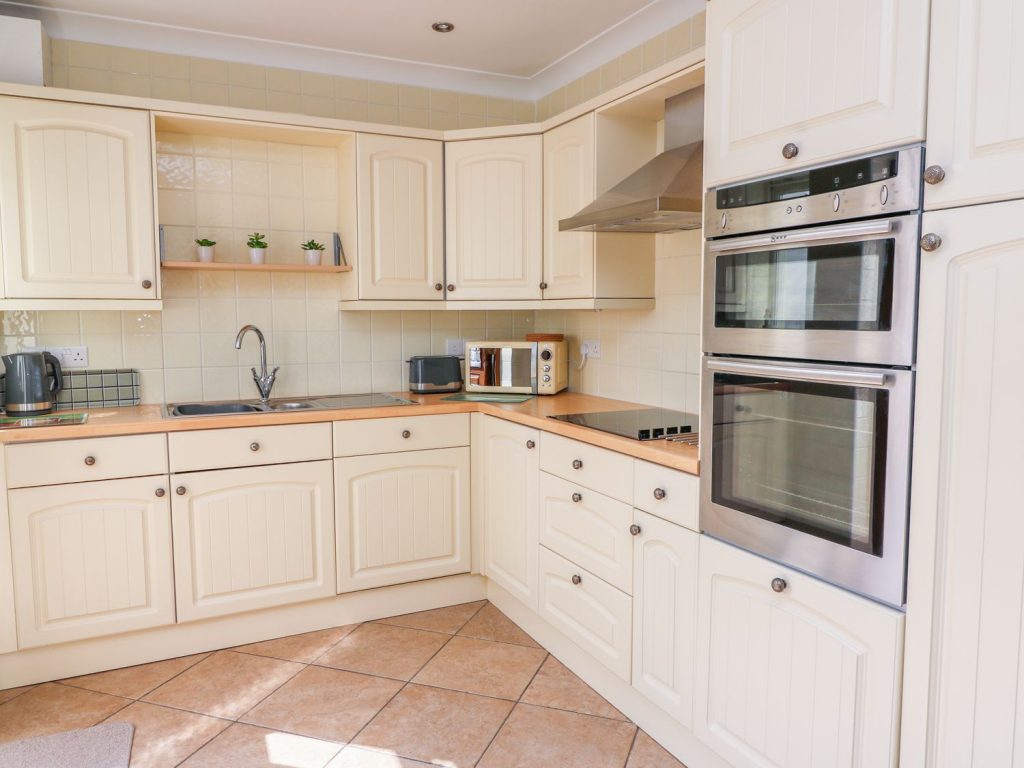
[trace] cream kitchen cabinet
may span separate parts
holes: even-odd
[[[1020,437],[1024,424],[1017,383],[1024,374],[1024,354],[1018,337],[1024,316],[1019,287],[1024,284],[1024,245],[1020,231],[1024,202],[1017,201],[925,213],[922,231],[939,235],[943,241],[935,251],[921,253],[919,334],[907,610],[907,659],[901,766],[951,768],[1011,765],[1020,760],[1020,714],[1024,708],[1024,685],[1020,673],[1024,585],[1024,520],[1020,513],[1019,477],[1024,455]]]
[[[175,611],[173,591],[171,531],[167,475],[10,490],[8,497],[11,527],[19,647],[25,648],[81,639],[174,623]]]
[[[445,146],[446,266],[446,293],[449,300],[524,300],[541,298],[543,236],[542,231],[542,137],[526,136],[451,142]]]
[[[359,134],[357,140],[358,226],[358,290],[360,299],[383,300],[440,300],[444,298],[444,167],[442,142],[371,134]]]
[[[903,614],[705,536],[700,540],[697,679],[694,718],[696,735],[734,766],[772,767],[838,765],[872,768],[896,766],[902,662]]]
[[[692,728],[692,720],[697,629],[697,582],[699,534],[635,509],[633,549],[633,646],[632,686],[688,728]]]
[[[340,458],[335,460],[337,567],[339,593],[468,572],[470,567],[470,447],[459,447]]]
[[[13,568],[8,505],[5,496],[0,491],[0,655],[17,650],[16,612],[13,573]],[[0,454],[0,468],[3,463],[2,454]]]
[[[178,621],[188,621],[335,595],[333,464],[330,460],[175,474],[171,476],[175,579]]]
[[[145,111],[3,96],[0,100],[0,222],[3,232],[4,296],[16,299],[156,299],[158,275],[155,241],[150,115]]]
[[[530,608],[537,609],[539,472],[538,451],[539,434],[537,430],[492,417],[483,417],[479,431],[480,439],[473,446],[473,460],[474,484],[478,484],[477,497],[483,503],[484,537],[483,573]]]
[[[918,141],[924,138],[927,73],[929,0],[715,0],[707,5],[706,121],[705,128],[705,185],[710,186],[848,155]]]
[[[942,174],[925,174],[930,184],[925,187],[925,208],[932,209],[1024,197],[1024,125],[1021,88],[1024,77],[1024,57],[1019,56],[1019,42],[1024,26],[1019,4],[1013,0],[932,0],[927,132],[927,163],[942,169]]]

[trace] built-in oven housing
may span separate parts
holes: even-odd
[[[701,426],[701,526],[705,532],[896,607],[903,604],[914,375],[912,370],[770,361],[753,358],[707,357],[703,360]]]

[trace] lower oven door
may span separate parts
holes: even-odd
[[[778,362],[736,358],[706,357],[703,365],[701,427],[701,527],[706,533],[896,607],[903,604],[904,592],[914,372],[905,370]]]

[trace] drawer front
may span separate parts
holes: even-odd
[[[331,459],[331,424],[323,423],[226,429],[173,433],[168,436],[171,472],[181,472]]]
[[[8,487],[16,488],[163,474],[168,472],[166,435],[162,434],[17,444],[7,445],[6,451]]]
[[[633,548],[630,531],[633,515],[632,506],[542,471],[540,481],[541,504],[540,531],[540,542],[550,549],[588,570],[627,594],[632,594],[632,556]]]
[[[465,446],[470,444],[470,415],[466,413],[425,416],[395,417],[334,422],[334,456],[339,457]]]
[[[539,600],[541,616],[625,681],[630,682],[631,630],[632,598],[582,568],[542,546],[540,546]],[[574,577],[578,577],[578,583],[574,583]]]
[[[549,433],[541,433],[540,469],[627,503],[632,503],[633,491],[633,458],[618,453]]]
[[[699,493],[699,480],[697,476],[640,460],[635,460],[634,471],[634,506],[664,519],[695,531],[699,531],[698,515]]]

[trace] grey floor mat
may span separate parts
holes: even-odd
[[[109,723],[83,729],[0,744],[0,768],[128,768],[134,728],[128,723]]]

